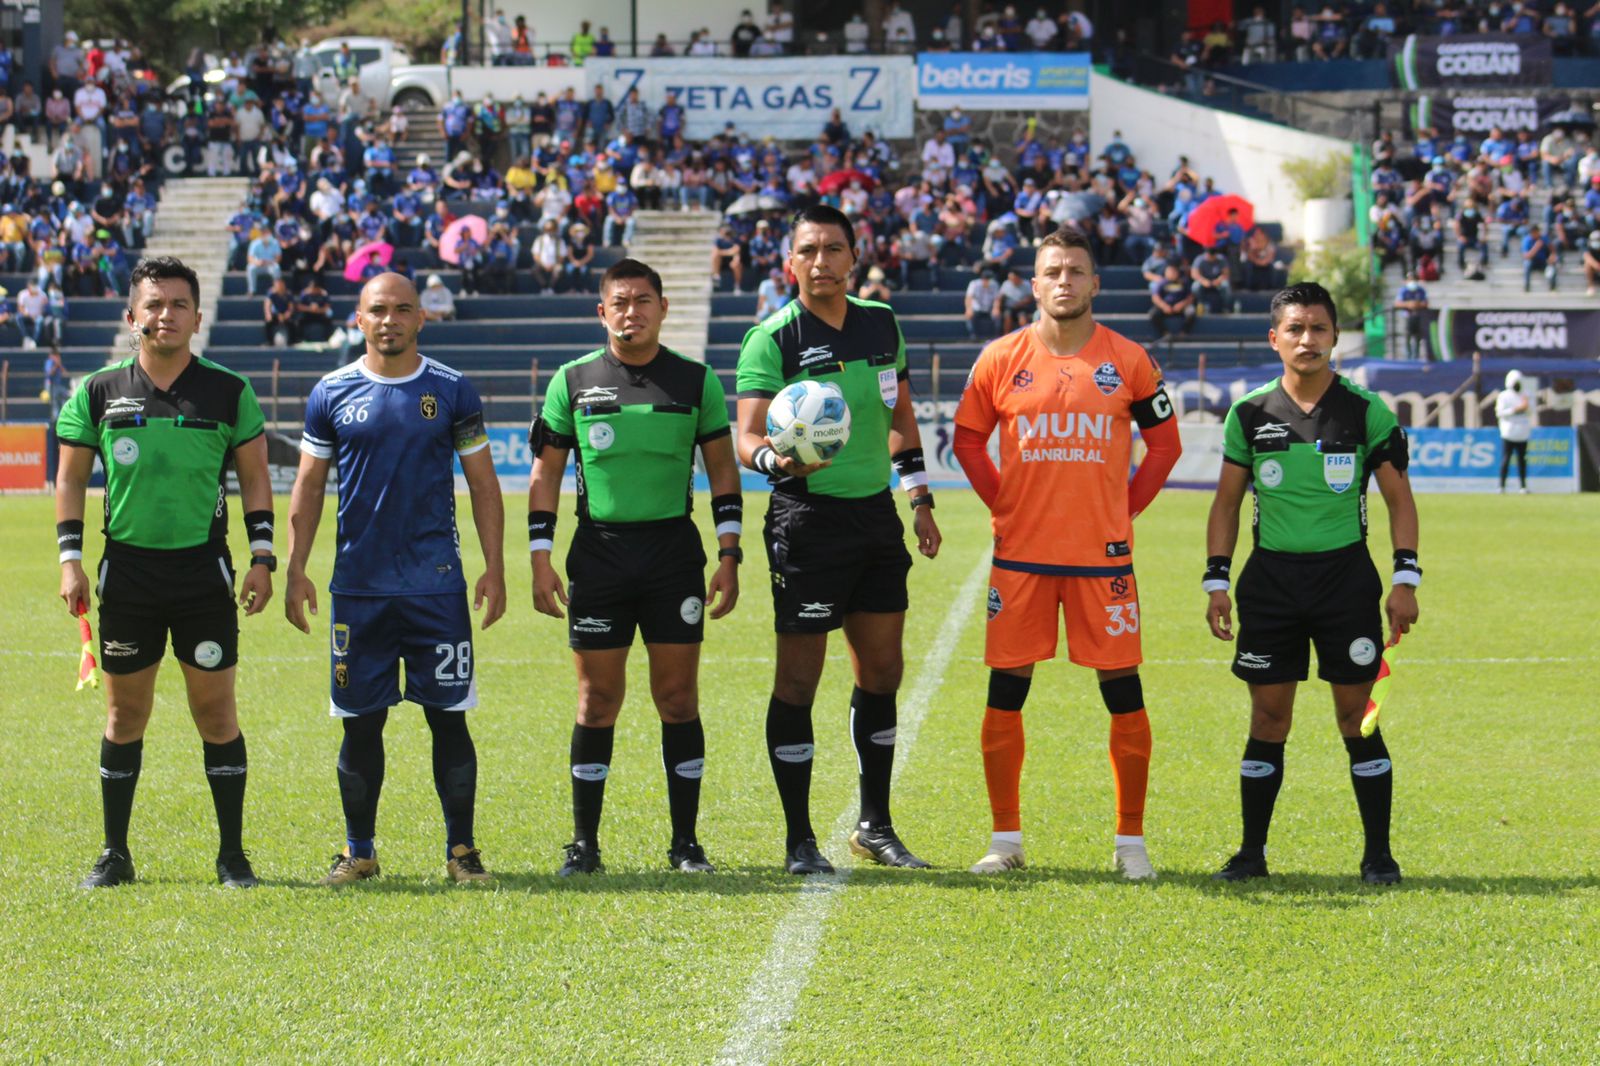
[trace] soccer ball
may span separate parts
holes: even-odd
[[[804,465],[813,465],[831,458],[847,443],[850,429],[850,412],[840,389],[834,383],[806,380],[785,386],[772,401],[767,412],[767,434],[777,452]]]

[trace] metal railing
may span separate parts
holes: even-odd
[[[1199,66],[1190,68],[1157,56],[1139,55],[1134,58],[1131,68],[1134,82],[1149,87],[1178,85],[1180,98],[1199,104],[1231,110],[1246,108],[1269,113],[1278,123],[1307,130],[1306,119],[1316,114],[1341,126],[1345,137],[1372,140],[1378,136],[1379,113],[1377,109],[1342,106]],[[1207,96],[1203,88],[1208,81],[1212,83],[1213,92]],[[1266,98],[1258,102],[1250,97]],[[1279,117],[1280,108],[1287,116]]]

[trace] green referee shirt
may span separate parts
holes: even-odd
[[[622,362],[604,348],[562,366],[550,383],[541,415],[529,435],[535,455],[544,444],[576,450],[578,475],[578,511],[580,519],[604,523],[632,523],[664,520],[688,515],[692,502],[693,455],[695,447],[731,434],[725,394],[714,370],[661,346],[650,363],[635,367]]]
[[[839,387],[851,412],[850,438],[829,466],[805,478],[777,478],[777,490],[851,498],[869,497],[885,490],[891,477],[888,436],[900,381],[908,377],[905,343],[894,313],[886,304],[849,297],[843,329],[834,329],[795,300],[748,332],[743,342],[737,367],[737,385],[739,398],[772,398],[788,384],[807,379],[832,382]]]
[[[1366,489],[1369,476],[1385,461],[1405,469],[1408,443],[1393,414],[1380,397],[1337,375],[1321,399],[1308,413],[1283,390],[1280,377],[1244,396],[1231,406],[1225,422],[1224,461],[1250,469],[1254,496],[1254,536],[1257,547],[1280,552],[1307,553],[1335,550],[1365,540],[1367,529]]]
[[[247,379],[199,356],[195,357],[167,389],[157,388],[134,357],[107,367],[87,377],[62,409],[56,431],[63,444],[98,450],[106,473],[105,534],[111,542],[147,549],[178,550],[224,540],[226,531],[225,470],[232,450],[264,433],[264,416]]]

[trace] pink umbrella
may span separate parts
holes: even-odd
[[[344,279],[353,282],[360,281],[369,262],[375,260],[386,266],[391,263],[394,253],[394,247],[386,242],[376,241],[364,245],[354,251],[347,261],[344,271]]]
[[[458,246],[464,234],[470,234],[479,245],[486,245],[488,237],[488,225],[485,219],[479,216],[469,214],[459,218],[446,228],[440,240],[440,258],[447,262],[459,264]]]

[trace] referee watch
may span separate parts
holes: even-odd
[[[277,568],[277,560],[275,555],[269,554],[259,554],[251,556],[250,566],[264,566],[269,573],[274,573]]]
[[[729,558],[733,559],[736,565],[742,564],[744,557],[743,548],[739,546],[721,547],[717,552],[718,559]]]

